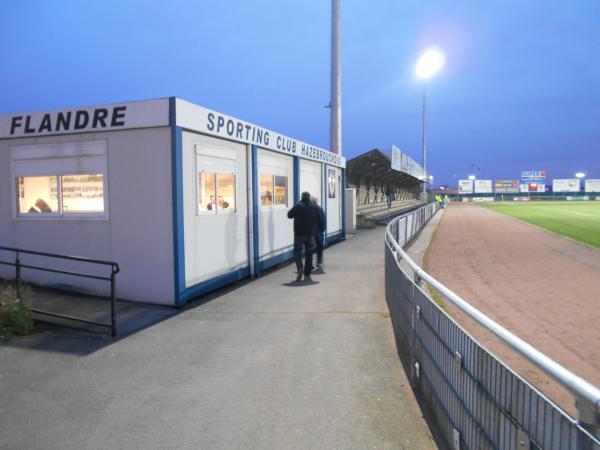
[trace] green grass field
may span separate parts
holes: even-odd
[[[489,208],[541,227],[561,235],[600,249],[600,201],[547,201],[507,202],[487,202],[483,204]]]

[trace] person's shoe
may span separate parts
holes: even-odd
[[[307,281],[312,281],[312,279],[310,275],[304,275],[304,280]]]
[[[296,281],[299,282],[303,279],[302,278],[303,275],[301,271],[299,272],[297,272]]]

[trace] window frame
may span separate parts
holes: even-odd
[[[224,214],[238,214],[238,191],[237,187],[238,175],[238,168],[237,159],[220,156],[216,156],[212,154],[202,152],[195,148],[194,157],[194,177],[195,193],[194,197],[195,207],[195,213],[196,217],[207,217],[216,216]],[[217,201],[215,210],[199,210],[198,203],[200,184],[200,173],[207,173],[214,174],[215,178],[215,197]],[[222,208],[218,205],[219,189],[219,175],[233,175],[233,184],[235,204],[233,208]],[[226,161],[233,164],[233,168],[234,172],[228,172],[222,169],[208,170],[199,170],[199,157],[208,158]]]
[[[258,173],[259,182],[258,199],[259,206],[261,209],[268,210],[287,209],[289,206],[289,177],[286,169],[284,175],[279,175],[267,170],[262,169],[264,170]],[[264,176],[268,176],[271,178],[272,194],[272,205],[264,205],[262,202],[262,194],[261,185],[262,187],[261,178]],[[277,177],[281,177],[285,178],[286,182],[285,189],[285,204],[276,204],[276,196],[275,192],[276,188],[275,178]]]
[[[22,221],[42,221],[46,220],[55,221],[109,221],[109,204],[108,197],[109,193],[107,140],[97,140],[95,141],[79,141],[15,146],[10,148],[13,220]],[[62,177],[70,175],[102,175],[103,193],[103,211],[81,212],[64,212],[63,206]],[[21,213],[18,183],[18,179],[28,177],[56,177],[56,182],[58,209],[56,213]],[[93,168],[83,168],[79,170],[67,169],[62,170],[49,168],[44,169],[44,163],[52,165],[52,161],[59,159],[68,160],[81,160],[87,158],[100,157],[102,161]],[[39,161],[40,168],[28,173],[16,169],[18,161]]]

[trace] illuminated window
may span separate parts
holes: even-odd
[[[275,205],[286,205],[286,207],[288,203],[287,184],[287,176],[274,176],[275,196]]]
[[[197,171],[197,214],[216,214],[236,211],[236,169],[235,160],[224,158],[220,158],[204,155],[197,155],[196,159]]]
[[[58,219],[67,217],[71,220],[79,218],[97,220],[108,220],[107,189],[107,162],[106,158],[107,142],[99,141],[68,142],[56,144],[37,144],[11,147],[12,174],[15,181],[16,216],[31,219],[44,217]]]
[[[199,176],[198,183],[198,203],[197,201],[198,212],[209,212],[216,213],[216,190],[215,173],[202,171],[197,175]]]
[[[288,206],[288,180],[287,176],[266,174],[260,174],[260,184],[261,206],[281,205]]]
[[[261,205],[266,206],[273,205],[273,194],[274,190],[273,177],[274,176],[270,175],[260,174],[260,185]]]
[[[57,190],[57,176],[32,176],[30,177],[17,177],[18,197],[18,209],[19,215],[26,214],[59,214]]]
[[[61,176],[61,190],[62,208],[63,214],[76,213],[100,213],[104,212],[104,179],[103,174],[78,174],[76,175],[65,175]]]

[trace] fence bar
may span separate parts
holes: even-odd
[[[522,440],[528,436],[537,448],[546,448],[546,443],[553,448],[588,449],[600,450],[600,441],[594,439],[593,434],[600,436],[600,389],[573,373],[510,332],[469,304],[422,269],[407,255],[394,237],[392,230],[395,221],[405,220],[407,227],[410,218],[412,226],[406,243],[418,232],[435,212],[435,207],[430,204],[417,211],[396,218],[388,224],[385,239],[390,253],[386,257],[386,290],[395,333],[399,331],[398,326],[403,319],[406,326],[411,327],[403,310],[409,308],[437,324],[435,329],[421,330],[414,328],[415,319],[413,314],[413,329],[422,334],[418,336],[419,348],[414,351],[421,352],[403,356],[397,339],[401,356],[416,361],[421,365],[427,361],[418,361],[418,357],[431,352],[431,339],[438,340],[450,349],[454,348],[462,364],[454,366],[457,373],[448,372],[448,366],[436,366],[439,375],[423,372],[425,379],[433,380],[428,386],[430,394],[438,395],[433,381],[441,379],[446,380],[443,389],[459,387],[456,395],[465,396],[476,405],[471,425],[464,425],[461,433],[470,433],[465,439],[496,436],[493,440],[502,448],[517,439]],[[578,424],[555,405],[503,365],[463,331],[446,314],[442,312],[418,286],[418,282],[426,282],[473,319],[496,335],[504,342],[566,388],[574,395],[579,416]],[[413,279],[408,277],[397,262],[403,258],[413,271]],[[458,394],[464,383],[475,383],[476,389]],[[447,412],[447,420],[456,422],[457,417],[450,416]],[[489,417],[493,412],[498,417],[492,422]],[[466,376],[475,378],[458,382]],[[473,448],[478,448],[477,440],[472,443]],[[481,391],[483,382],[488,391]],[[551,416],[546,421],[546,409]],[[459,430],[447,431],[446,436]],[[398,311],[404,315],[404,319],[398,315]],[[532,395],[538,400],[532,403]],[[483,416],[479,417],[481,409]]]
[[[16,274],[16,285],[17,299],[21,298],[22,269],[27,269],[47,272],[92,279],[110,282],[110,324],[103,323],[66,315],[34,309],[29,309],[34,313],[100,326],[110,328],[112,337],[115,337],[117,333],[116,316],[116,275],[120,270],[119,266],[116,262],[99,260],[75,256],[61,255],[44,252],[34,251],[0,246],[0,251],[14,252],[16,255],[15,263],[0,261],[2,265],[14,266]],[[22,254],[26,254],[71,261],[108,266],[112,269],[109,277],[77,272],[23,264],[20,258]]]

